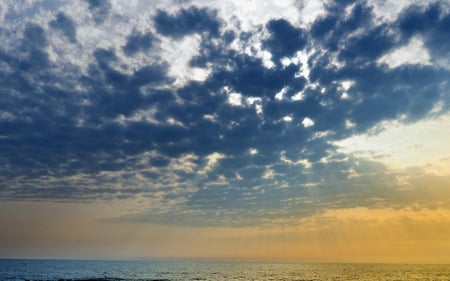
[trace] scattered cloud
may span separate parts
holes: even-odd
[[[423,42],[420,38],[412,38],[406,46],[396,49],[380,58],[377,62],[387,64],[391,68],[398,67],[404,65],[413,64],[426,65],[430,65],[430,56],[428,52],[424,47]]]
[[[134,216],[124,217],[142,222],[166,221],[175,224],[207,224],[261,222],[264,216],[276,218],[300,217],[330,209],[405,205],[423,200],[422,192],[428,191],[429,205],[440,204],[434,189],[430,191],[416,175],[439,184],[449,174],[447,158],[449,98],[449,2],[441,1],[271,1],[260,4],[239,1],[203,2],[156,1],[152,7],[143,1],[90,1],[79,2],[65,1],[56,3],[28,1],[24,4],[0,3],[1,38],[0,59],[0,199],[6,201],[21,200],[87,202],[111,200],[149,200],[159,207],[152,209],[141,205]],[[412,198],[401,191],[407,189],[420,196]]]
[[[302,122],[302,125],[306,128],[313,126],[314,126],[314,121],[311,119],[307,117],[305,117]]]

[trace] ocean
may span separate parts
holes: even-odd
[[[354,280],[390,280],[394,281],[427,280],[450,280],[450,265],[419,265],[385,264],[279,264],[242,262],[244,263],[221,262],[154,261],[121,261],[65,260],[38,260],[16,259],[0,259],[0,280],[19,281],[29,280],[34,281],[40,280],[51,281],[81,280],[98,281],[122,281],[131,280],[135,281],[204,280],[218,281],[223,280],[267,280],[302,281],[337,280],[341,281]]]

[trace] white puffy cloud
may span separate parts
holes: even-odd
[[[302,125],[306,128],[313,126],[315,125],[313,124],[315,124],[313,120],[308,117],[305,117],[302,121]]]

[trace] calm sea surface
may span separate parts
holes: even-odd
[[[301,281],[308,280],[394,280],[398,281],[409,280],[450,280],[450,265],[403,265],[381,264],[274,264],[199,262],[113,261],[59,260],[22,260],[0,259],[0,280],[115,280],[153,281],[158,280],[284,280],[288,281],[293,280]]]

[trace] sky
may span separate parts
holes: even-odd
[[[201,1],[92,0],[86,1],[0,0],[0,258],[162,258],[224,259],[305,262],[385,262],[450,263],[450,63],[450,1],[407,0]]]

